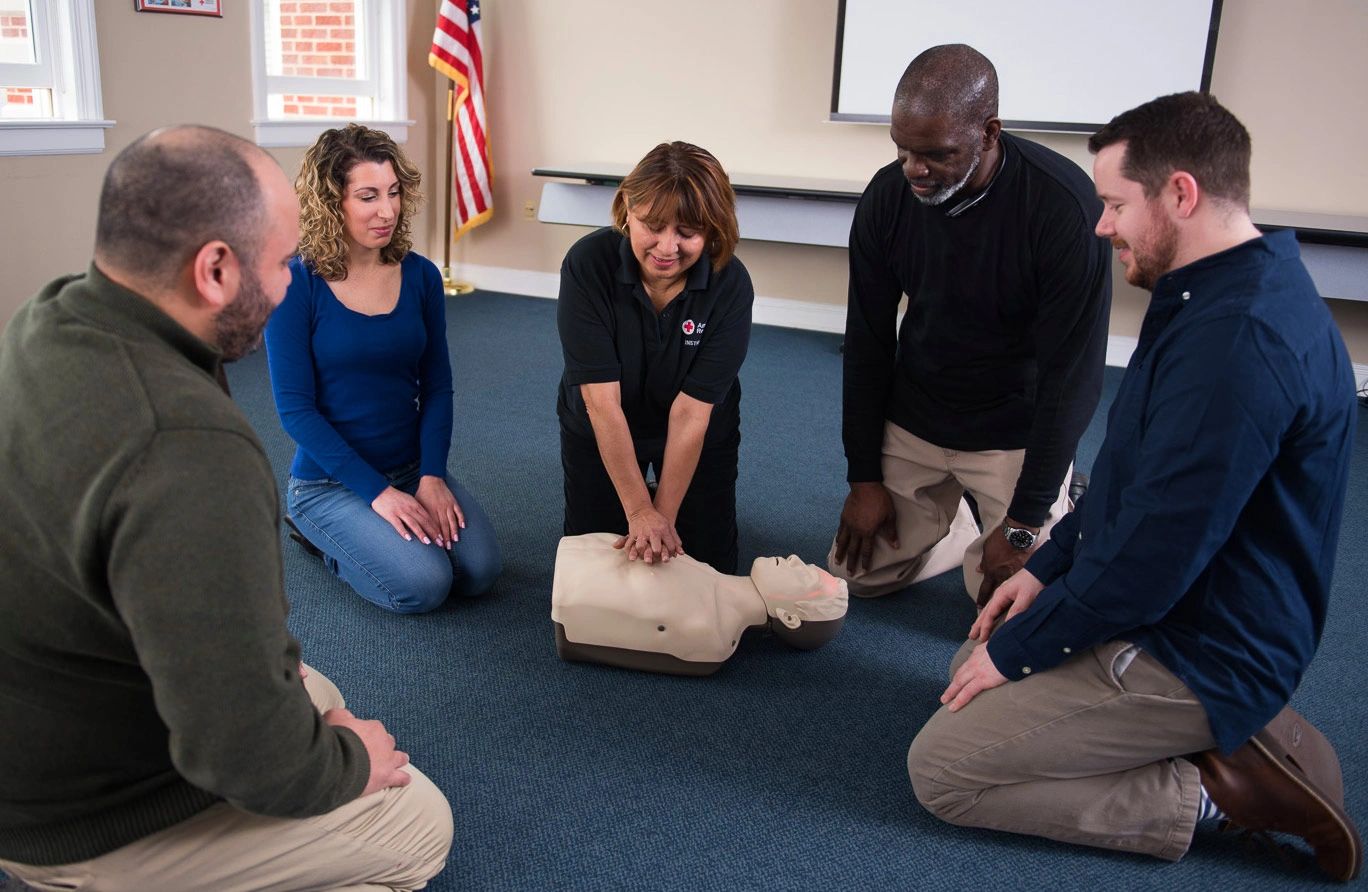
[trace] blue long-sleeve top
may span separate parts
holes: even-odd
[[[432,262],[412,251],[402,259],[399,301],[390,313],[368,316],[349,309],[336,298],[327,282],[298,257],[291,262],[292,280],[284,299],[267,324],[265,339],[274,400],[284,429],[298,445],[290,473],[300,479],[336,479],[369,503],[388,485],[385,472],[419,461],[421,475],[445,476],[453,423],[452,378],[446,337],[445,306],[440,273]]]
[[[1351,453],[1355,409],[1353,372],[1339,333],[1303,266],[1291,232],[1260,237],[1170,272],[1157,282],[1136,349],[1119,389],[1086,497],[1055,529],[1025,567],[1046,585],[1032,606],[994,632],[987,649],[997,669],[1010,679],[1047,669],[1101,642],[1120,639],[1139,645],[1184,682],[1203,704],[1216,742],[1229,753],[1258,731],[1288,702],[1317,648],[1325,619]]]

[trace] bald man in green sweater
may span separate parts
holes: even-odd
[[[251,427],[226,393],[221,364],[254,349],[270,311],[283,298],[298,237],[298,205],[278,164],[251,143],[210,128],[177,127],[148,134],[120,153],[108,171],[100,200],[94,261],[86,273],[55,280],[18,312],[0,340],[0,596],[0,869],[40,888],[191,889],[420,888],[443,867],[453,834],[450,809],[441,792],[411,766],[381,723],[352,717],[332,683],[299,663],[299,646],[287,632],[274,473]]]

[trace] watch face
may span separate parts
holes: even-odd
[[[1012,528],[1007,533],[1008,542],[1015,548],[1022,550],[1029,548],[1034,544],[1036,537],[1029,530]]]

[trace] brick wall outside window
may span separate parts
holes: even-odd
[[[280,0],[281,19],[282,74],[286,76],[351,77],[356,75],[355,0]],[[285,95],[283,112],[288,116],[351,118],[358,114],[355,97],[312,95]]]
[[[29,33],[27,17],[21,14],[0,15],[0,38],[6,38],[25,39],[29,37]]]
[[[27,16],[23,14],[6,14],[0,16],[0,39],[27,39],[30,37]],[[32,106],[35,102],[35,96],[32,88],[4,87],[3,92],[5,104],[26,105]]]

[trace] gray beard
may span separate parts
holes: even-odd
[[[921,196],[914,191],[913,195],[922,204],[928,206],[937,206],[944,203],[961,191],[979,167],[982,156],[981,151],[974,159],[964,177],[959,181],[927,196]]]

